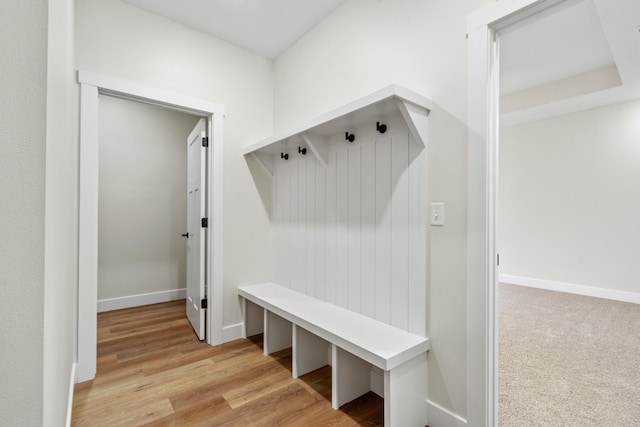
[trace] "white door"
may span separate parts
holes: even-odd
[[[207,163],[206,149],[203,142],[206,137],[206,119],[201,119],[187,139],[188,146],[187,187],[187,289],[186,311],[187,316],[195,332],[200,340],[205,340],[205,307],[204,309],[206,272],[205,251],[207,234],[206,213],[206,183]]]

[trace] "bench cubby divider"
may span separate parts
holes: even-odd
[[[292,346],[292,323],[289,321],[267,310],[264,310],[264,332],[263,350],[265,355],[269,355],[278,351],[293,347]]]
[[[321,368],[328,364],[329,351],[331,344],[327,341],[307,331],[303,328],[294,324],[293,327],[292,367],[292,374],[295,379],[305,374]]]
[[[349,402],[370,391],[370,386],[371,364],[333,344],[332,349],[332,405],[333,409],[338,409],[344,404]]]
[[[242,299],[242,310],[244,319],[243,328],[243,336],[248,337],[260,334],[264,332],[264,309],[258,305],[250,302],[245,299]]]

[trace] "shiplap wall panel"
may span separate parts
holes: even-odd
[[[289,223],[289,207],[288,192],[284,189],[288,189],[289,171],[290,167],[283,165],[274,176],[273,201],[272,205],[273,215],[274,232],[273,237],[275,254],[279,257],[279,262],[275,262],[276,275],[281,283],[285,286],[290,287],[290,268],[289,261],[291,257],[289,252],[290,248],[288,238],[289,230],[287,226]]]
[[[412,284],[427,282],[428,259],[427,254],[427,219],[429,215],[427,207],[427,182],[426,151],[421,149],[415,144],[409,143],[409,160],[410,164],[409,173],[409,192],[412,196],[409,200],[409,278],[409,293],[408,297],[409,305],[409,319],[408,330],[419,335],[426,336],[428,329],[427,324],[428,320],[422,312],[427,305],[427,286],[412,286]]]
[[[400,132],[391,135],[380,135],[351,144],[336,146],[329,152],[327,168],[323,167],[312,155],[302,156],[294,153],[288,161],[277,161],[274,173],[274,197],[273,214],[276,281],[288,287],[424,336],[427,329],[427,220],[426,151],[418,147],[410,138],[408,133]]]
[[[336,302],[336,268],[337,252],[336,248],[337,234],[337,212],[336,208],[337,188],[337,157],[334,152],[327,164],[326,173],[326,188],[325,192],[326,208],[326,252],[327,256],[326,260],[327,264],[326,297],[326,301],[335,304]]]
[[[391,169],[392,188],[391,205],[391,220],[392,224],[391,237],[391,276],[392,280],[391,305],[391,325],[404,329],[408,329],[408,262],[409,257],[408,250],[408,237],[409,233],[408,220],[409,195],[408,164],[408,137],[397,137],[392,140]]]
[[[361,148],[362,152],[361,165],[362,180],[361,185],[361,300],[361,313],[371,318],[375,318],[375,238],[376,234],[375,199],[375,176],[376,144],[364,144]]]
[[[386,323],[390,323],[391,279],[391,206],[389,202],[391,198],[391,139],[387,138],[377,141],[376,146],[376,175],[375,179],[376,205],[376,220],[377,224],[376,233],[375,266],[375,318]]]
[[[336,153],[336,162],[337,166],[336,177],[336,190],[337,194],[336,199],[336,257],[336,304],[347,309],[348,258],[348,165],[348,156],[345,151],[340,151]]]
[[[326,239],[326,189],[325,185],[326,179],[324,167],[316,162],[315,172],[316,172],[315,180],[316,192],[316,222],[315,226],[316,232],[315,242],[316,248],[316,264],[315,275],[316,283],[315,285],[316,291],[314,296],[322,300],[326,300],[326,286],[327,282],[326,277],[327,266]]]
[[[306,171],[306,165],[304,161],[294,163],[298,166],[297,177],[298,184],[297,187],[297,198],[298,218],[296,236],[296,256],[297,260],[295,264],[297,290],[303,293],[307,293],[306,279],[305,275],[306,259],[306,253],[309,245],[307,243],[307,235],[308,229],[307,224],[306,207],[307,193],[306,180],[307,176]]]
[[[345,184],[348,189],[348,252],[347,305],[347,309],[360,313],[361,311],[361,193],[361,183],[362,179],[361,174],[361,146],[357,146],[347,150],[348,164],[348,180]]]
[[[316,297],[316,289],[315,285],[316,279],[316,237],[316,233],[317,213],[315,204],[316,200],[315,194],[316,188],[315,182],[316,174],[315,175],[316,164],[315,160],[305,160],[306,172],[306,219],[307,217],[306,232],[306,260],[304,263],[304,272],[306,275],[306,294]]]

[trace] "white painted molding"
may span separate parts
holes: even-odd
[[[467,420],[454,413],[427,399],[428,415],[428,422],[430,427],[467,427]]]
[[[169,290],[121,297],[99,300],[97,302],[97,312],[103,312],[117,310],[127,308],[147,305],[178,300],[186,298],[186,288],[179,289]]]
[[[498,146],[497,139],[499,120],[498,114],[499,100],[499,54],[496,43],[498,31],[517,21],[532,16],[557,4],[562,0],[512,0],[495,2],[467,16],[468,56],[468,161],[467,172],[467,305],[466,316],[467,401],[466,416],[469,424],[480,427],[495,426],[498,422],[497,334],[496,289],[497,276],[496,253]]]
[[[73,363],[71,367],[68,396],[67,409],[66,419],[65,426],[70,427],[72,420],[72,413],[74,393],[74,388],[76,381],[77,363]]]
[[[207,269],[212,273],[206,278],[209,298],[209,308],[207,342],[212,345],[222,344],[223,331],[223,149],[224,107],[207,101],[86,71],[80,70],[77,77],[81,87],[80,120],[80,172],[78,222],[78,276],[79,288],[78,292],[77,383],[95,378],[96,369],[96,345],[97,327],[96,320],[97,298],[97,221],[98,158],[99,93],[161,106],[207,118],[211,149],[208,150],[209,172],[207,211],[212,238],[208,240]]]
[[[511,275],[499,274],[499,282],[516,285],[574,294],[625,302],[640,304],[640,293],[636,293],[602,288],[585,285],[562,282]]]
[[[78,70],[78,83],[99,87],[101,93],[121,98],[141,101],[145,103],[159,105],[173,109],[183,111],[189,113],[199,112],[205,117],[212,114],[224,114],[224,106],[211,103],[204,100],[148,86],[135,82],[131,82],[100,74],[84,70]]]
[[[223,327],[222,338],[224,343],[232,341],[243,338],[243,322]]]
[[[79,160],[80,164],[79,177],[78,234],[78,313],[77,360],[78,364],[77,381],[81,382],[93,379],[96,373],[97,347],[97,320],[96,316],[98,261],[98,181],[99,149],[98,142],[99,116],[98,87],[82,84],[80,90],[80,145]]]
[[[467,29],[468,33],[486,26],[491,26],[492,30],[499,30],[527,17],[541,12],[565,0],[511,0],[509,1],[497,1],[482,8],[467,16]]]
[[[634,100],[640,98],[640,92],[632,90],[625,86],[619,86],[612,88],[574,97],[521,110],[503,114],[500,117],[500,127],[505,128],[536,121],[568,114],[576,113],[596,108]]]

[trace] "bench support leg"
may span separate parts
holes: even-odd
[[[292,372],[294,379],[300,376],[325,366],[328,364],[328,351],[330,344],[325,340],[294,324],[293,327],[293,357]]]
[[[370,391],[370,379],[371,365],[358,357],[332,344],[332,409],[338,409],[343,405]]]
[[[427,354],[424,353],[389,371],[384,371],[384,425],[388,427],[399,426],[425,426],[427,422]]]
[[[245,338],[259,334],[264,332],[263,322],[264,322],[263,308],[243,298],[242,299],[242,310],[244,319],[243,338]]]
[[[265,328],[263,346],[264,354],[267,355],[288,348],[292,347],[292,323],[266,310],[264,310],[264,330]]]

